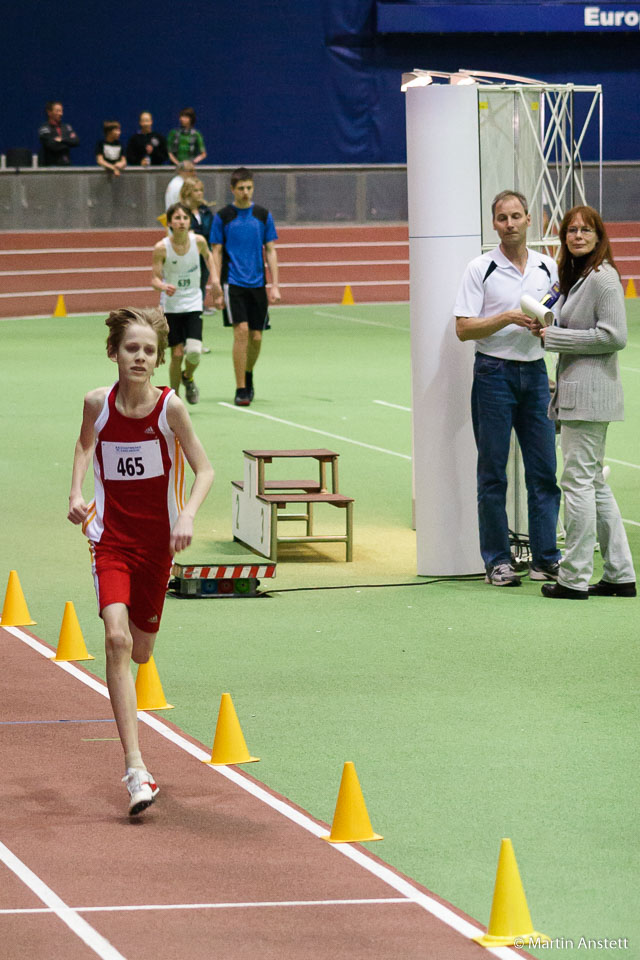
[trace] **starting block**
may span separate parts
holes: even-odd
[[[172,578],[169,582],[168,592],[174,596],[185,598],[213,598],[252,597],[259,596],[258,589],[261,578],[273,578],[276,574],[276,563],[250,564],[186,564],[174,563],[172,567]]]

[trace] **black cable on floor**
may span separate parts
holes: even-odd
[[[321,586],[315,586],[277,589],[264,591],[260,595],[265,596],[278,593],[326,590],[365,589],[387,588],[396,587],[426,586],[437,583],[448,582],[472,582],[484,580],[484,574],[470,575],[443,577],[415,582],[375,584],[356,584]]]

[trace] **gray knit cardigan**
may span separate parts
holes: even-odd
[[[560,310],[559,325],[546,328],[544,339],[545,350],[559,352],[556,376],[556,387],[549,406],[548,416],[554,420],[615,421],[624,419],[624,406],[617,354],[626,345],[627,333],[624,299],[620,279],[615,269],[606,261],[595,271],[580,279],[570,290]]]

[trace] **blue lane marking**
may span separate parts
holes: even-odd
[[[0,721],[0,725],[13,725],[36,724],[79,723],[115,723],[115,718],[109,718],[107,719],[81,720],[64,719],[54,720],[45,720],[13,721]]]

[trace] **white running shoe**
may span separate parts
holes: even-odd
[[[152,775],[146,770],[138,768],[128,768],[126,773],[122,780],[126,784],[130,797],[130,803],[128,812],[130,816],[135,816],[141,813],[152,804],[159,793],[159,789]]]

